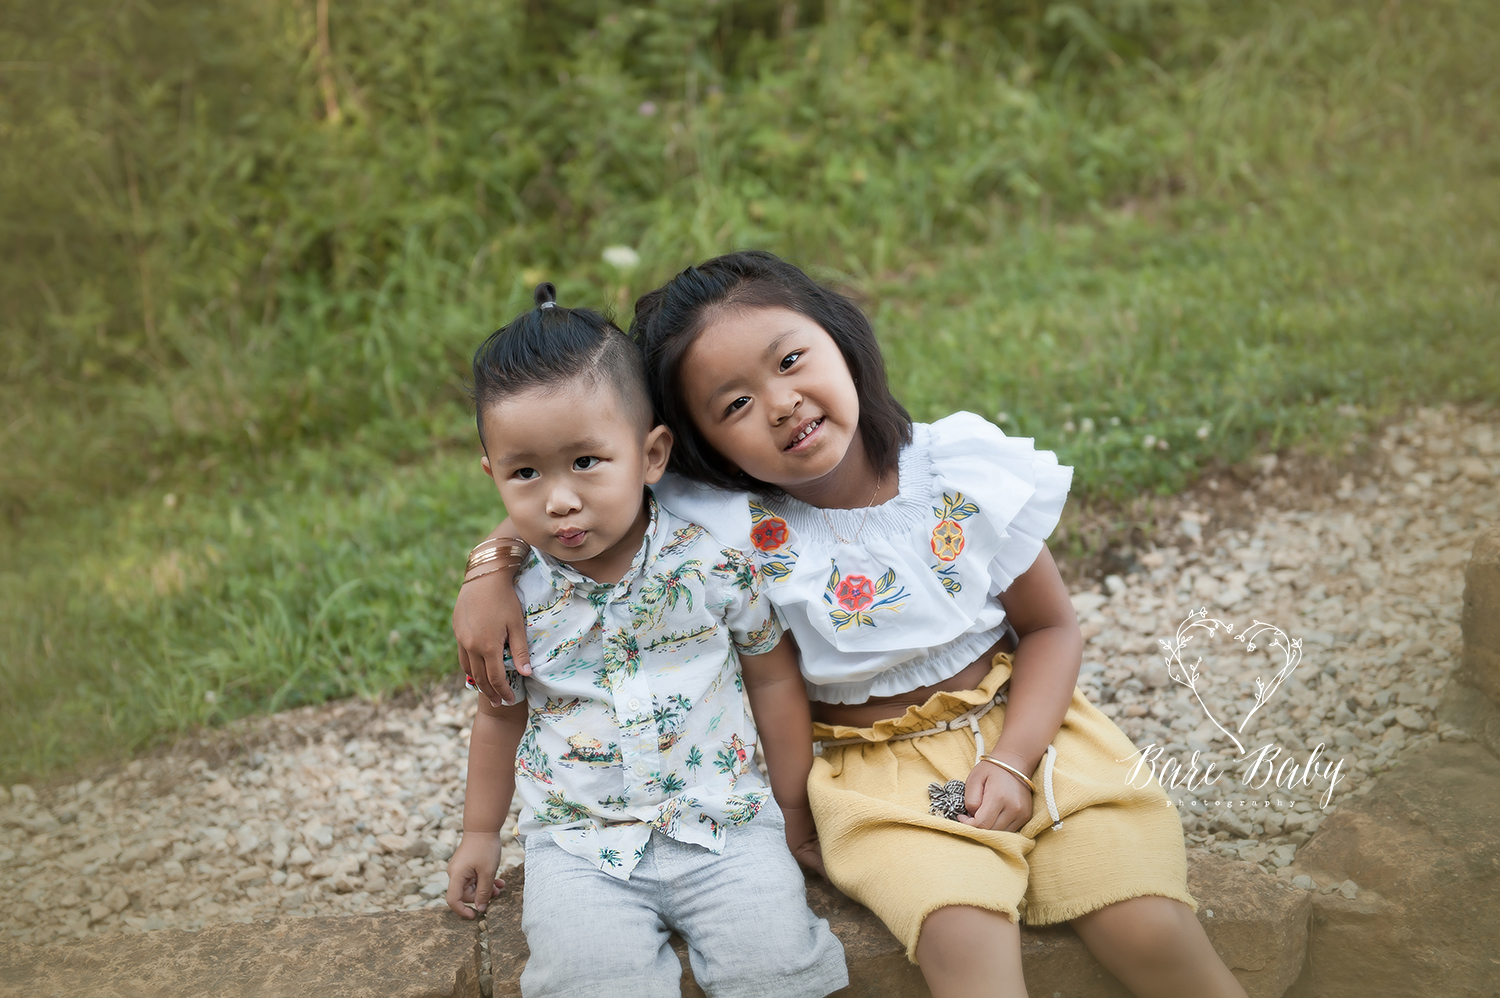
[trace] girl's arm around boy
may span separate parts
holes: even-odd
[[[463,821],[463,839],[448,865],[449,883],[446,898],[449,907],[464,918],[473,919],[476,912],[482,913],[503,883],[494,879],[501,860],[501,832],[509,811],[515,784],[515,756],[529,716],[526,701],[510,706],[494,706],[480,697],[470,739]]]

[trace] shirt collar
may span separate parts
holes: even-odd
[[[584,592],[622,587],[622,592],[631,588],[630,584],[641,574],[648,559],[654,551],[659,533],[660,509],[649,487],[643,496],[648,508],[648,523],[640,545],[622,578],[616,583],[602,583],[587,577],[570,566],[538,550],[535,552],[541,565],[546,569],[555,587],[561,589],[571,585]]]

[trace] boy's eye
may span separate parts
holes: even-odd
[[[591,456],[585,456],[577,459],[572,463],[575,470],[583,471],[591,469],[601,463],[599,458]]]
[[[746,396],[742,396],[733,400],[726,408],[726,415],[732,414],[742,408],[749,403],[750,399]]]
[[[539,477],[539,473],[535,468],[526,467],[514,470],[512,477],[520,479],[524,481],[529,481]]]
[[[783,372],[787,370],[800,358],[802,351],[796,351],[789,354],[782,359],[779,370]]]

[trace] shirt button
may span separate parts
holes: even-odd
[[[637,776],[644,776],[647,774],[648,770],[646,765],[642,763],[639,763],[634,766],[634,771]]]
[[[641,704],[638,698],[631,698],[627,703],[628,710],[635,711],[640,710]]]

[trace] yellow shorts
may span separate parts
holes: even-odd
[[[841,891],[873,910],[903,943],[913,962],[922,923],[931,912],[950,905],[975,905],[1036,926],[1064,922],[1123,899],[1151,895],[1177,899],[1198,910],[1186,886],[1186,856],[1179,814],[1157,782],[1137,789],[1125,781],[1136,746],[1076,688],[1057,737],[1052,787],[1063,825],[1054,830],[1043,793],[1042,765],[1034,774],[1033,816],[1019,833],[979,829],[929,812],[928,784],[965,779],[975,764],[975,741],[968,726],[901,741],[891,736],[927,728],[990,701],[1011,674],[1011,655],[1002,652],[977,690],[935,693],[925,704],[868,728],[814,724],[815,740],[862,738],[861,744],[829,747],[814,762],[807,787],[829,877]],[[1000,703],[979,720],[985,746],[996,745],[1008,705]]]

